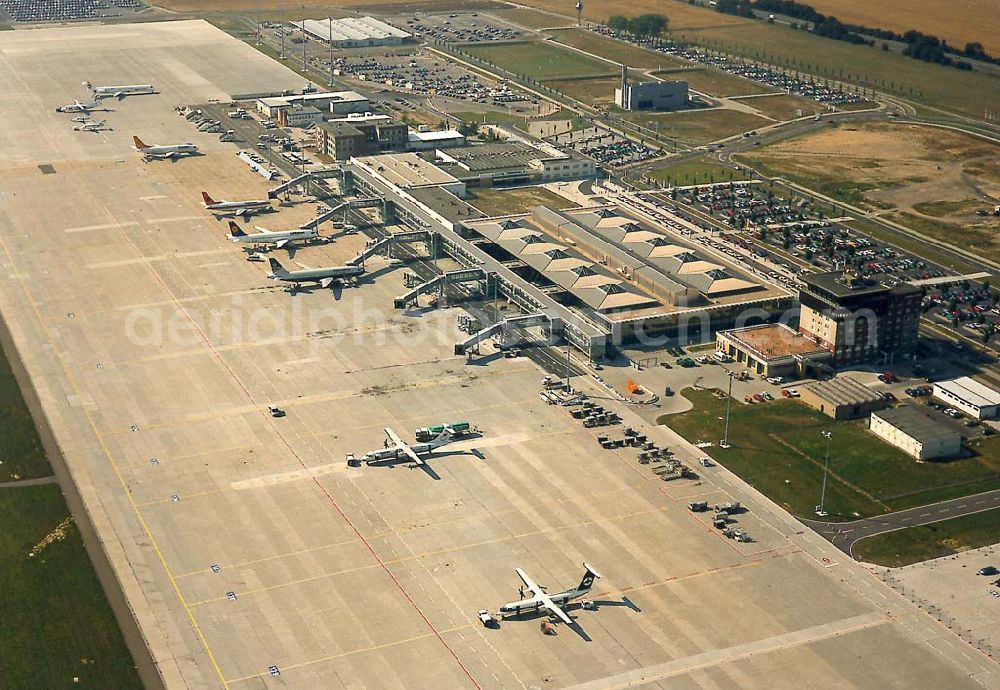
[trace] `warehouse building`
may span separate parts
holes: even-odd
[[[762,324],[717,332],[716,337],[717,350],[730,356],[762,377],[781,376],[802,376],[810,363],[814,365],[830,360],[830,354],[813,340],[782,324]]]
[[[916,347],[920,316],[921,294],[918,288],[907,283],[889,286],[885,276],[860,277],[849,272],[829,272],[801,276],[804,286],[800,291],[800,317],[799,328],[802,333],[813,338],[833,354],[833,362],[837,366],[866,361],[875,361],[885,364],[891,363],[897,355],[913,352]]]
[[[353,48],[392,45],[399,45],[412,38],[412,34],[371,16],[351,17],[340,19],[307,20],[291,23],[310,36],[325,43],[331,43],[338,48]]]
[[[993,389],[969,377],[961,377],[951,380],[938,382],[933,385],[932,395],[939,400],[976,419],[996,419],[1000,405],[1000,393]]]
[[[953,457],[962,452],[961,434],[926,416],[913,406],[905,405],[872,413],[869,429],[872,433],[917,459],[924,460]]]
[[[280,111],[296,105],[301,106],[310,106],[319,110],[338,114],[357,113],[363,113],[370,110],[370,104],[368,98],[354,91],[343,91],[339,92],[323,92],[261,98],[257,100],[257,108],[260,113],[268,117],[277,118]]]
[[[622,64],[621,83],[615,91],[614,101],[617,106],[626,110],[677,110],[685,107],[688,103],[688,82],[679,80],[643,82],[632,83],[628,82],[627,67]]]
[[[812,383],[799,389],[801,401],[828,416],[838,420],[864,418],[874,411],[883,409],[889,404],[883,397],[856,379],[844,376],[840,376],[829,380]]]
[[[411,131],[408,135],[407,149],[413,151],[429,151],[454,147],[466,146],[466,137],[459,131],[452,129],[436,131]]]

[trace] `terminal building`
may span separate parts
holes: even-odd
[[[916,348],[920,317],[921,295],[919,288],[907,283],[899,283],[891,287],[886,276],[863,278],[849,272],[829,272],[801,276],[805,286],[800,291],[800,309],[799,329],[802,334],[813,339],[833,355],[832,361],[835,366],[871,361],[883,364],[891,363],[897,356],[914,352]]]
[[[593,178],[596,174],[596,164],[590,159],[571,153],[567,153],[543,143],[537,146],[515,141],[505,141],[436,151],[438,164],[471,186],[489,186],[508,183],[545,182]]]
[[[626,65],[622,65],[621,80],[620,85],[615,91],[614,105],[626,110],[677,110],[685,107],[688,103],[688,82],[679,80],[643,82],[629,83]]]
[[[944,403],[976,419],[996,419],[1000,405],[1000,393],[993,389],[969,377],[961,377],[955,379],[938,382],[933,385],[932,395]]]
[[[340,19],[328,19],[318,20],[308,19],[292,24],[310,36],[325,43],[330,43],[337,48],[353,48],[389,45],[399,45],[412,38],[412,34],[371,16],[351,17]]]
[[[915,406],[903,405],[895,408],[874,412],[871,417],[869,430],[875,435],[920,461],[958,456],[962,450],[962,437],[958,430],[949,428],[923,414]]]

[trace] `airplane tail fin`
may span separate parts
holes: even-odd
[[[286,270],[278,260],[272,257],[268,259],[271,271],[275,276],[285,276],[289,275],[288,271]]]
[[[601,577],[599,573],[594,568],[588,564],[584,563],[585,572],[577,590],[586,591],[590,590],[594,582],[594,580]]]
[[[238,224],[233,221],[229,221],[230,233],[231,237],[243,237],[247,234],[242,230]]]
[[[202,191],[203,200],[206,206],[216,204],[215,200],[206,192]]]
[[[141,150],[147,148],[147,145],[137,136],[133,136],[133,142],[135,150]]]

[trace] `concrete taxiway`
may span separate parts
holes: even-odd
[[[997,684],[997,665],[721,468],[707,469],[701,481],[662,482],[637,461],[634,449],[607,451],[563,409],[538,400],[541,371],[524,357],[471,366],[453,355],[457,310],[395,312],[391,298],[403,290],[400,272],[375,259],[358,287],[287,294],[264,279],[264,265],[248,263],[199,204],[205,187],[225,198],[257,198],[267,187],[215,136],[198,133],[172,107],[227,98],[229,93],[301,87],[300,77],[203,22],[12,31],[0,43],[0,87],[8,104],[0,137],[0,308],[160,676],[170,688],[807,687],[973,687]],[[592,609],[572,611],[589,641],[561,625],[555,637],[540,634],[538,617],[504,621],[497,631],[479,626],[476,611],[495,608],[517,595],[517,566],[551,589],[575,585],[585,559],[601,571]],[[466,419],[482,428],[481,458],[461,449],[431,461],[441,481],[408,467],[348,469],[344,455],[381,447],[385,425],[409,439],[417,426]],[[161,94],[119,100],[107,116],[113,132],[78,133],[52,108],[79,96],[81,81],[155,84]],[[748,504],[740,520],[756,541],[741,545],[724,538],[685,504],[694,498]],[[145,164],[128,147],[133,133],[150,143],[197,142],[205,156]],[[297,253],[296,260],[316,266],[353,256],[365,238],[356,236]],[[690,462],[698,451],[624,408],[625,421]],[[300,203],[265,218],[272,230],[290,226],[313,206]],[[269,403],[287,410],[280,420],[267,414]]]

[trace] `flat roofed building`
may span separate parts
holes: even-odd
[[[800,401],[835,419],[854,419],[866,417],[874,411],[885,408],[888,403],[882,396],[856,379],[848,376],[839,376],[825,381],[820,381],[804,386],[800,389]]]
[[[412,34],[373,17],[365,17],[351,17],[340,19],[305,19],[307,20],[291,23],[312,37],[325,43],[331,43],[338,48],[352,48],[388,45],[398,45],[411,38]]]
[[[919,324],[921,297],[919,289],[906,283],[889,286],[887,276],[860,277],[847,272],[829,272],[802,276],[804,285],[800,292],[800,331],[815,338],[834,354],[834,361],[837,366],[851,363],[874,360],[889,362],[898,354],[913,352],[916,346]]]
[[[677,110],[685,107],[688,102],[688,82],[680,80],[661,81],[626,83],[615,90],[615,104],[626,110]]]
[[[1000,393],[986,385],[969,377],[961,377],[955,379],[934,383],[932,395],[943,402],[976,419],[995,419],[1000,409]]]
[[[414,131],[409,132],[408,137],[407,149],[413,151],[423,151],[465,146],[466,138],[462,133],[456,130],[450,129],[449,130],[431,131],[426,132]]]
[[[465,184],[449,173],[413,153],[399,153],[397,154],[385,154],[351,159],[354,163],[385,183],[404,190],[414,188],[433,186],[440,186],[458,197],[464,197],[466,193]]]
[[[318,151],[337,160],[346,160],[368,153],[368,141],[364,132],[354,125],[344,121],[318,122],[314,127],[315,137],[315,144]]]
[[[316,123],[322,121],[323,116],[323,112],[314,107],[297,104],[290,107],[281,109],[278,113],[277,120],[280,127],[288,127],[307,128]]]
[[[437,158],[447,164],[452,173],[471,184],[486,186],[497,183],[506,183],[530,180],[541,182],[570,179],[584,179],[594,176],[596,168],[594,162],[548,147],[544,149],[523,142],[511,140],[450,149],[446,151],[438,150],[436,154]]]
[[[815,342],[783,324],[763,324],[722,331],[716,334],[717,349],[729,355],[761,376],[786,376],[800,374],[806,363],[824,362],[830,358],[830,354]]]
[[[311,106],[320,110],[341,114],[364,112],[370,111],[370,103],[367,97],[353,91],[341,91],[339,92],[323,92],[261,98],[257,100],[257,108],[260,113],[269,117],[277,117],[280,110],[296,105],[305,106]]]
[[[962,449],[962,438],[960,433],[923,414],[915,406],[903,405],[895,408],[872,412],[869,428],[872,433],[917,459],[924,460],[951,457],[961,454]]]

